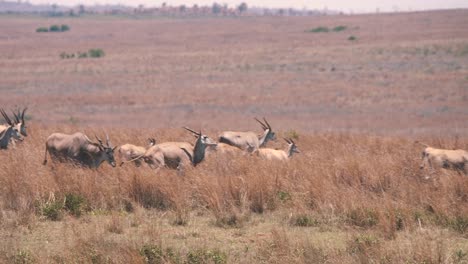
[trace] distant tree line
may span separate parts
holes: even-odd
[[[140,4],[137,8],[121,5],[97,5],[91,6],[79,5],[72,8],[56,5],[58,4],[46,5],[40,5],[24,4],[18,2],[15,6],[16,10],[28,10],[26,11],[14,11],[14,13],[32,13],[55,17],[69,16],[70,17],[80,16],[88,14],[121,15],[135,15],[156,16],[179,17],[201,17],[205,16],[226,17],[253,16],[307,16],[327,14],[336,14],[340,13],[327,10],[314,10],[287,8],[268,8],[250,7],[245,1],[235,6],[229,6],[216,1],[211,5],[180,5],[174,6],[170,5],[165,2],[156,7],[146,7]],[[0,7],[0,13],[8,13],[13,11],[3,10]]]

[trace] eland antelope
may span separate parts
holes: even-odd
[[[468,170],[467,166],[468,162],[468,152],[464,150],[460,149],[454,150],[441,149],[433,148],[426,144],[417,141],[414,143],[418,143],[426,147],[425,148],[422,153],[422,161],[419,169],[424,169],[428,164],[431,169],[435,167],[441,167],[447,169],[451,169],[465,173],[463,174],[468,174]]]
[[[106,133],[106,146],[99,137],[95,136],[98,141],[98,143],[93,142],[83,133],[78,132],[71,135],[59,133],[52,133],[47,139],[46,144],[45,155],[43,164],[47,164],[47,155],[48,151],[51,157],[61,162],[72,161],[72,162],[85,167],[94,168],[98,168],[105,160],[113,167],[117,166],[114,159],[114,151],[116,147],[112,148],[108,135]]]
[[[22,136],[27,137],[28,135],[26,130],[27,126],[25,124],[24,116],[27,109],[27,108],[28,107],[24,108],[22,112],[19,109],[17,113],[16,114],[13,110],[13,114],[15,118],[15,126]],[[0,125],[0,133],[6,129],[8,127],[5,125]]]
[[[0,109],[0,112],[7,123],[9,125],[4,130],[0,132],[0,149],[7,149],[11,139],[15,139],[21,141],[24,139],[21,136],[19,131],[15,125],[11,120],[3,109]]]
[[[166,142],[154,145],[147,150],[145,154],[126,162],[130,162],[141,158],[152,168],[158,169],[162,167],[165,167],[173,169],[182,170],[185,164],[191,164],[195,165],[199,163],[204,159],[206,147],[209,146],[213,146],[217,144],[216,142],[207,136],[186,127],[183,127],[198,137],[195,145],[185,142]]]
[[[138,146],[131,144],[125,144],[121,146],[120,146],[118,150],[118,156],[121,161],[120,166],[122,166],[124,162],[132,160],[144,154],[148,150],[144,147]],[[148,138],[149,146],[149,147],[154,146],[156,142],[154,138]],[[134,160],[136,166],[139,167],[141,164],[140,158],[136,160]]]
[[[286,161],[290,159],[294,153],[300,153],[299,149],[297,147],[296,143],[290,138],[288,139],[284,138],[284,139],[288,144],[288,146],[286,150],[279,150],[268,148],[261,148],[255,151],[254,153],[258,155],[260,157],[264,159],[271,160],[277,160]]]
[[[242,132],[226,131],[221,134],[218,141],[241,149],[250,152],[252,152],[260,148],[265,146],[268,141],[272,140],[276,140],[276,134],[272,130],[270,125],[264,117],[263,119],[265,123],[262,122],[256,118],[254,119],[260,123],[263,129],[263,133],[259,136],[254,132]]]

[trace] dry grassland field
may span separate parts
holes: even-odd
[[[468,150],[468,9],[412,13],[299,17],[177,18],[90,16],[72,18],[0,15],[0,108],[7,110],[28,106],[26,117],[28,136],[13,148],[0,151],[0,262],[9,263],[468,263],[468,177],[459,171],[435,167],[420,169],[422,145],[413,143],[416,139],[437,148]],[[147,137],[154,137],[158,142],[175,141],[195,142],[195,138],[180,127],[188,126],[217,140],[222,130],[262,132],[254,117],[266,117],[277,134],[277,140],[266,144],[271,148],[286,148],[282,137],[293,138],[301,152],[286,162],[272,162],[247,154],[232,155],[210,154],[197,167],[188,167],[182,172],[168,169],[154,170],[144,164],[140,168],[130,164],[113,168],[106,162],[95,170],[54,162],[43,165],[46,138],[53,132],[73,133],[81,130],[91,138],[108,134],[114,146],[130,143],[146,147]],[[99,58],[61,58],[61,54],[75,54],[101,48],[106,55]],[[66,24],[71,30],[59,33],[36,33],[37,27]],[[314,33],[313,28],[345,26],[344,30]]]

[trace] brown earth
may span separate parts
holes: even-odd
[[[254,116],[266,116],[277,129],[305,131],[354,131],[391,134],[466,134],[468,117],[468,32],[464,25],[468,24],[468,11],[464,10],[430,12],[347,16],[169,19],[90,17],[74,19],[1,16],[0,59],[0,105],[6,108],[29,105],[33,121],[44,124],[71,123],[94,126],[164,128],[185,125],[218,129],[255,129]],[[105,57],[97,59],[60,59],[60,53],[84,52],[93,48],[104,49]],[[68,24],[72,30],[62,33],[35,33],[36,28],[53,24]],[[317,33],[305,32],[320,26],[331,28],[344,25],[345,30],[339,32]],[[356,40],[347,40],[354,35]]]

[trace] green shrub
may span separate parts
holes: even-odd
[[[462,234],[464,234],[468,232],[468,216],[457,216],[456,218],[450,219],[448,225],[454,230]]]
[[[49,27],[49,31],[52,32],[60,32],[61,30],[60,31],[60,26],[56,25],[52,25]]]
[[[453,255],[454,264],[455,263],[468,263],[468,252],[464,252],[462,249],[458,249]],[[466,260],[466,262],[463,261]]]
[[[103,57],[105,54],[103,50],[101,49],[91,49],[88,51],[89,57],[96,58]]]
[[[348,39],[350,41],[354,41],[358,39],[354,36],[349,36]]]
[[[36,263],[37,260],[33,257],[29,251],[21,250],[19,250],[11,259],[11,263],[20,264]]]
[[[347,29],[347,27],[345,26],[339,25],[341,26],[337,26],[333,28],[333,31],[338,32],[343,31]]]
[[[375,210],[365,208],[367,209],[354,209],[347,213],[347,222],[353,225],[361,227],[366,227],[364,228],[375,226],[378,222],[379,220],[377,212]]]
[[[71,214],[77,217],[81,216],[82,213],[86,210],[87,210],[87,206],[85,198],[79,195],[73,194],[66,194],[65,199],[65,204],[64,206],[67,211]]]
[[[285,137],[287,138],[291,138],[296,140],[299,139],[299,133],[297,131],[290,129],[292,130],[290,130],[285,133]]]
[[[321,27],[317,27],[313,29],[308,30],[308,32],[314,33],[318,33],[329,32],[329,29],[326,27],[319,26]]]
[[[61,33],[62,32],[69,31],[70,29],[70,27],[68,25],[62,24],[60,28]]]
[[[87,58],[88,57],[88,53],[84,52],[78,52],[77,55],[78,58]]]
[[[191,264],[196,264],[211,263],[220,264],[227,263],[227,257],[226,253],[222,252],[221,251],[217,249],[213,250],[201,249],[196,249],[198,250],[188,252],[187,255],[187,259],[186,263]]]
[[[278,199],[282,202],[286,202],[291,200],[291,196],[290,193],[289,193],[285,191],[278,191],[277,196],[278,194]]]
[[[308,215],[301,214],[301,215],[296,216],[291,219],[291,225],[295,226],[304,227],[318,226],[318,221]]]
[[[168,248],[165,250],[160,246],[155,245],[151,245],[147,244],[149,245],[144,245],[140,250],[140,256],[141,254],[144,258],[145,263],[153,264],[166,263],[183,263],[180,259],[180,255],[173,250],[172,248]]]
[[[353,254],[357,253],[361,253],[368,254],[372,249],[373,248],[379,246],[380,242],[376,236],[369,234],[360,234],[353,239],[348,242],[348,251]]]
[[[62,202],[52,201],[54,202],[48,202],[43,205],[40,209],[42,215],[46,217],[48,219],[54,221],[58,221],[62,219],[63,215],[62,211],[63,207],[64,206]]]
[[[40,32],[38,33],[43,32],[49,32],[49,29],[45,27],[40,27],[36,29],[36,32]]]

